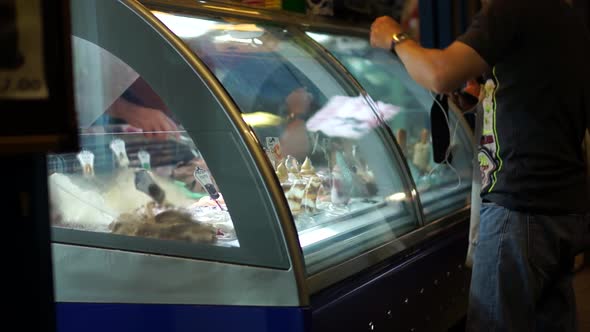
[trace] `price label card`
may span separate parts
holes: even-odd
[[[0,44],[2,48],[0,55],[0,99],[30,100],[35,99],[44,99],[48,97],[48,90],[44,71],[43,28],[41,0],[0,0]]]
[[[278,137],[266,137],[266,147],[269,151],[273,157],[271,160],[278,164],[282,159],[283,158],[281,149],[280,145],[280,141]]]

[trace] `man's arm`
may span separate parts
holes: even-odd
[[[411,76],[415,81],[429,90],[439,93],[448,93],[455,90],[468,80],[487,72],[490,68],[486,61],[471,47],[461,42],[455,42],[444,50],[430,49],[423,48],[413,40],[408,40],[396,45],[395,50]],[[390,17],[381,17],[374,22],[371,29],[371,44],[375,47],[390,50],[393,34],[402,32],[400,25]]]
[[[139,99],[139,101],[143,106],[155,109],[161,110],[169,115],[170,111],[169,110],[160,97],[140,75],[135,81],[127,90],[134,96]]]

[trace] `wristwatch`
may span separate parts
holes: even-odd
[[[406,40],[410,39],[409,35],[405,32],[400,32],[402,33],[396,33],[392,35],[391,51],[392,50],[394,50],[395,46],[401,43]]]

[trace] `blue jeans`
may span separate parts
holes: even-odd
[[[468,312],[467,331],[481,332],[486,331],[543,331],[576,332],[577,326],[575,299],[572,284],[572,272],[574,258],[588,243],[590,228],[589,217],[580,215],[552,216],[530,214],[512,211],[492,203],[483,203],[481,211],[479,239],[475,249]]]

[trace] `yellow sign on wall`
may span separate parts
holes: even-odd
[[[0,99],[44,99],[48,97],[48,92],[44,69],[43,38],[41,0],[4,0],[0,5],[1,9],[4,13],[3,18],[0,22],[0,40],[2,44],[2,56],[0,56]]]

